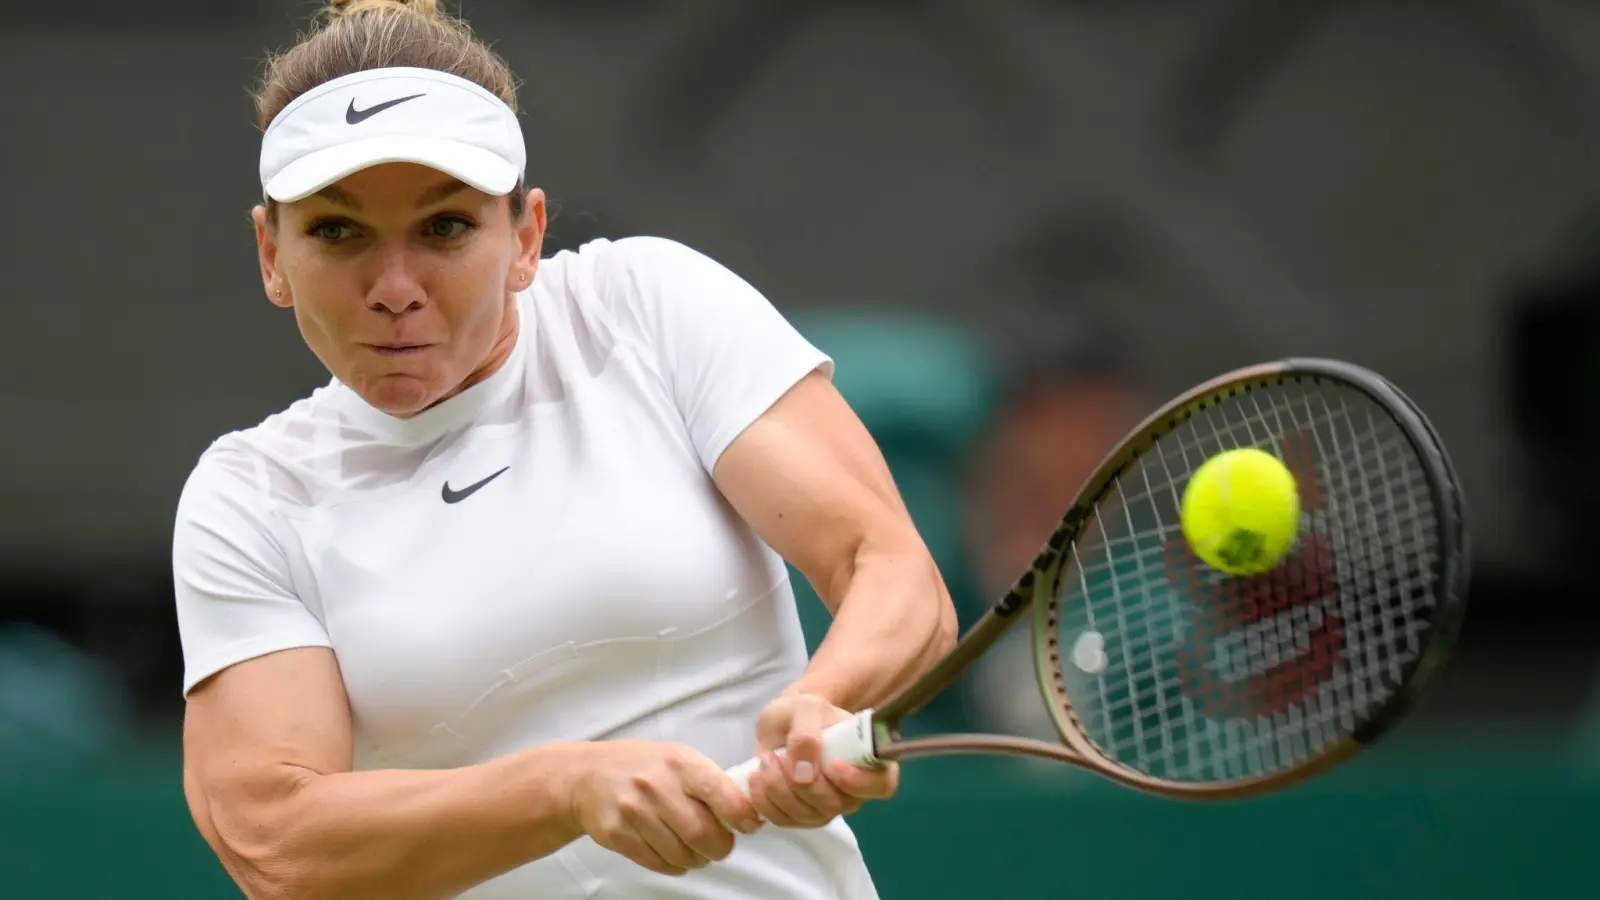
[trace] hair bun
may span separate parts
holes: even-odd
[[[327,11],[331,19],[347,18],[365,11],[390,9],[395,10],[405,10],[429,17],[438,15],[437,0],[329,0]]]

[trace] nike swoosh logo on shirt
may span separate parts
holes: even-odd
[[[452,504],[459,503],[479,490],[509,469],[507,466],[473,484],[458,490],[452,489],[447,480],[442,486],[441,497],[446,504]]]

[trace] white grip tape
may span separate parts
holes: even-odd
[[[821,763],[825,766],[832,762],[839,761],[860,766],[874,766],[880,762],[874,751],[872,710],[864,710],[855,714],[851,719],[839,722],[825,728],[821,734]],[[733,779],[743,793],[748,797],[750,778],[759,770],[760,760],[752,758],[727,770],[727,774]],[[779,756],[787,755],[782,747],[777,750]]]

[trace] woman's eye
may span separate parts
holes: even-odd
[[[311,236],[330,241],[338,241],[348,239],[354,235],[354,229],[346,223],[334,221],[324,221],[313,224],[308,232]]]
[[[467,220],[456,217],[448,217],[434,220],[427,225],[426,230],[427,236],[447,240],[462,237],[473,228],[473,224]]]

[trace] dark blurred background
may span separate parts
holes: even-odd
[[[478,3],[463,10],[521,75],[531,179],[553,199],[551,252],[595,238],[654,233],[683,240],[745,275],[838,362],[838,382],[879,440],[970,624],[1042,538],[1082,477],[1131,424],[1176,391],[1231,367],[1288,355],[1328,355],[1370,366],[1400,384],[1432,417],[1464,476],[1474,543],[1472,605],[1460,653],[1409,728],[1356,764],[1280,798],[1215,808],[1153,800],[1065,771],[979,761],[931,762],[909,773],[903,797],[857,816],[886,900],[1004,891],[1014,896],[1392,897],[1600,897],[1600,866],[1584,847],[1600,830],[1600,618],[1589,568],[1600,541],[1600,4],[1578,0],[555,0]],[[213,437],[257,422],[328,380],[286,315],[263,300],[247,213],[259,196],[249,88],[267,51],[287,44],[317,5],[248,0],[13,2],[0,20],[0,144],[8,213],[0,223],[0,281],[9,325],[0,370],[0,898],[237,896],[188,823],[177,779],[181,664],[170,594],[170,524],[183,478]],[[1025,670],[988,669],[934,712],[952,725],[1034,729]],[[826,615],[801,587],[813,639]],[[928,859],[933,841],[969,850]]]

